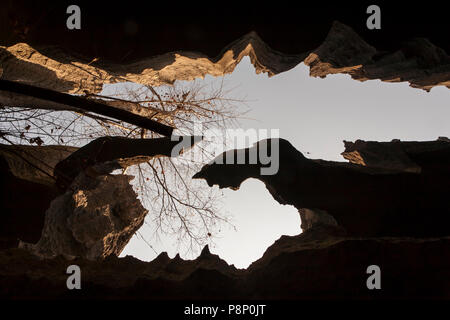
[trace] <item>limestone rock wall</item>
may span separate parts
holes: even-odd
[[[0,68],[3,79],[18,81],[63,92],[79,94],[87,93],[100,93],[104,84],[128,81],[153,86],[173,83],[176,80],[192,80],[206,75],[219,76],[232,72],[244,56],[249,56],[257,72],[266,72],[270,76],[287,71],[302,62],[309,66],[311,76],[324,77],[329,74],[342,73],[350,74],[356,80],[378,79],[390,82],[408,81],[412,87],[428,90],[435,86],[450,86],[450,58],[446,52],[425,39],[413,39],[403,45],[395,52],[382,52],[368,44],[355,32],[350,27],[335,21],[322,45],[309,51],[296,54],[285,54],[272,49],[254,32],[249,33],[225,47],[217,57],[209,57],[201,53],[179,51],[151,57],[127,64],[117,64],[85,59],[57,47],[34,48],[25,43],[19,43],[9,47],[0,46]],[[24,97],[1,94],[0,103],[11,105],[25,104]]]
[[[100,259],[112,255],[119,255],[133,235],[142,225],[147,212],[142,205],[129,182],[134,177],[126,175],[103,175],[95,177],[89,176],[83,172],[75,180],[67,191],[52,201],[46,213],[45,222],[41,238],[37,244],[33,245],[21,243],[21,247],[29,249],[39,256],[47,258],[62,255],[69,257],[81,256],[90,259]]]
[[[255,178],[264,182],[269,192],[279,203],[293,205],[301,211],[306,229],[311,224],[323,222],[330,224],[329,214],[349,235],[360,236],[408,236],[417,237],[446,236],[450,235],[450,203],[447,195],[450,187],[450,143],[445,140],[422,142],[389,142],[383,143],[358,141],[354,144],[348,143],[344,155],[356,163],[345,163],[308,159],[286,140],[278,139],[279,149],[279,171],[273,175],[262,175],[260,169],[265,166],[261,163],[253,164],[220,164],[214,161],[204,166],[193,178],[205,179],[210,186],[217,185],[221,188],[238,189],[242,182],[249,178]],[[235,155],[250,152],[248,148],[234,151]],[[260,141],[251,148],[260,147]]]

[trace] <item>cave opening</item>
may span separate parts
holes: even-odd
[[[390,141],[397,139],[404,141],[414,141],[435,140],[439,137],[449,137],[450,131],[446,119],[450,119],[450,112],[446,102],[450,96],[446,87],[435,87],[430,92],[410,87],[407,82],[391,83],[374,80],[362,82],[353,80],[349,75],[329,75],[325,79],[310,77],[309,68],[302,63],[287,72],[270,77],[265,74],[256,74],[249,58],[245,57],[231,74],[225,77],[225,81],[234,85],[238,95],[244,96],[249,110],[239,122],[239,127],[246,128],[279,129],[280,137],[288,140],[308,158],[347,162],[340,154],[344,149],[344,141],[355,141],[359,139],[370,141]],[[245,268],[262,256],[267,247],[283,235],[295,236],[301,233],[299,212],[295,207],[282,205],[274,200],[261,181],[250,179],[243,183],[239,191],[223,189],[223,205],[222,209],[230,213],[235,228],[225,226],[216,230],[215,239],[209,243],[211,252],[217,254],[223,259],[239,268]],[[178,245],[175,236],[165,236],[152,243],[152,249],[148,249],[152,231],[149,224],[144,224],[139,235],[135,235],[120,256],[131,255],[142,260],[151,261],[161,252],[166,251],[172,257],[178,254],[185,259],[194,259],[200,252],[186,250]],[[223,77],[215,78],[209,75],[202,79],[195,80],[205,85],[224,81]],[[243,147],[251,146],[254,141],[249,141]]]

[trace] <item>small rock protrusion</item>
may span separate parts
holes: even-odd
[[[211,255],[211,253],[209,249],[209,247],[207,244],[202,250],[200,256],[201,257],[207,257]]]

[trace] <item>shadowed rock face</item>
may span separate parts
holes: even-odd
[[[302,219],[303,234],[292,237],[282,237],[269,247],[263,257],[245,270],[238,270],[204,248],[199,258],[186,262],[178,256],[171,260],[164,252],[149,264],[130,257],[115,257],[131,235],[141,222],[144,212],[130,190],[127,176],[113,176],[89,170],[96,161],[83,165],[83,151],[62,165],[63,172],[73,170],[70,181],[74,188],[61,196],[45,173],[34,174],[31,168],[3,152],[0,158],[2,207],[0,266],[0,297],[5,298],[62,298],[233,299],[237,298],[270,299],[352,298],[356,299],[417,298],[450,299],[450,273],[448,225],[449,155],[448,144],[435,142],[399,142],[391,143],[363,142],[347,143],[344,155],[352,164],[307,159],[286,141],[280,140],[281,163],[279,174],[272,176],[260,176],[261,165],[207,166],[195,177],[207,179],[208,183],[236,189],[246,178],[253,177],[262,180],[277,201],[297,205]],[[99,93],[105,83],[128,81],[149,85],[169,84],[176,80],[189,80],[209,74],[217,76],[232,72],[244,56],[249,56],[257,72],[266,72],[271,75],[287,71],[302,62],[310,66],[312,76],[324,77],[329,74],[346,73],[358,80],[409,81],[412,87],[428,90],[437,85],[449,86],[449,58],[446,52],[433,44],[446,45],[448,27],[439,27],[445,33],[441,40],[432,31],[433,41],[417,38],[401,44],[398,38],[390,37],[391,45],[375,45],[367,36],[381,33],[366,31],[362,38],[346,25],[335,22],[325,37],[329,24],[320,20],[329,13],[322,10],[323,3],[318,3],[313,11],[305,5],[305,24],[299,24],[299,12],[279,4],[267,10],[266,6],[252,7],[250,13],[239,11],[232,13],[248,22],[245,27],[225,9],[219,18],[216,9],[200,18],[224,25],[219,30],[208,25],[180,27],[176,19],[201,20],[176,7],[180,15],[151,15],[152,11],[141,10],[130,3],[126,6],[144,17],[136,22],[121,11],[124,21],[118,22],[105,11],[112,7],[101,5],[97,15],[84,5],[83,30],[72,34],[60,27],[67,4],[60,2],[52,12],[46,0],[35,3],[13,0],[0,10],[0,77],[69,93]],[[0,104],[11,106],[32,106],[43,109],[67,110],[68,106],[1,91]],[[66,267],[76,263],[83,271],[83,291],[75,292],[66,289]],[[366,288],[366,266],[376,264],[382,268],[383,291],[375,293]],[[117,28],[118,23],[142,27],[142,20],[149,21],[137,47],[130,45],[130,28]],[[42,260],[28,251],[17,249],[17,238],[34,243],[39,240],[43,228],[44,236],[35,249],[49,259]],[[428,6],[421,6],[420,20],[405,14],[403,5],[396,20],[411,19],[419,28],[431,25],[422,21]],[[138,156],[119,161],[107,151],[103,160],[111,160],[104,171],[136,161]],[[346,6],[337,6],[333,18],[344,11],[358,19],[367,6],[355,6],[357,13]],[[103,203],[92,203],[92,196],[100,192],[106,196]],[[261,37],[252,32],[255,16],[261,16],[257,30]],[[284,31],[277,27],[289,18],[294,21]],[[86,256],[70,261],[56,254]],[[411,31],[399,22],[397,29],[403,34]],[[392,28],[382,28],[380,39],[392,32]],[[102,215],[96,215],[93,209],[98,206],[105,207]],[[126,194],[126,200],[112,196],[117,192]],[[210,42],[201,36],[207,28],[210,36]],[[43,149],[36,148],[37,154],[49,156]],[[48,222],[44,227],[44,212],[48,209]],[[116,24],[112,33],[107,19]],[[62,221],[64,228],[57,231],[58,220]],[[134,106],[115,106],[129,110]],[[104,257],[100,262],[89,258]]]
[[[408,81],[411,87],[424,89],[428,91],[436,85],[443,85],[450,88],[450,58],[445,51],[437,47],[426,39],[418,38],[406,42],[396,52],[380,52],[368,44],[349,27],[340,23],[335,22],[323,44],[309,54],[304,63],[310,67],[310,76],[325,77],[329,74],[342,73],[351,75],[353,79],[362,81],[374,79],[390,82],[397,82]]]
[[[121,137],[106,137],[97,139],[80,148],[57,146],[0,146],[2,166],[2,217],[4,222],[0,231],[0,246],[5,247],[15,247],[20,239],[20,246],[28,249],[39,256],[48,258],[60,254],[69,257],[79,256],[91,259],[101,259],[111,255],[119,255],[130,239],[142,224],[147,213],[129,182],[134,177],[125,175],[109,175],[113,170],[126,168],[149,160],[154,157],[178,155],[202,139],[199,137],[175,137],[169,138],[147,139],[133,139]]]
[[[93,177],[82,172],[73,182],[68,191],[51,202],[50,207],[46,212],[44,226],[40,240],[35,244],[20,243],[19,247],[25,248],[37,255],[44,258],[48,258],[61,255],[71,258],[78,256],[93,260],[105,258],[110,255],[118,256],[134,234],[142,225],[147,212],[142,205],[129,182],[134,177],[125,175],[104,175]]]
[[[19,239],[29,242],[37,242],[40,237],[44,223],[45,216],[45,212],[48,208],[51,201],[58,195],[58,189],[54,186],[40,183],[32,180],[28,180],[15,176],[8,163],[3,156],[0,156],[0,200],[1,206],[0,215],[2,223],[0,225],[0,249],[17,247]],[[20,164],[18,168],[26,168],[25,164]]]
[[[40,257],[22,249],[5,249],[0,251],[0,297],[11,298],[108,299],[228,299],[370,299],[413,298],[450,299],[450,261],[444,253],[450,249],[447,215],[449,206],[447,197],[450,159],[447,141],[383,143],[385,148],[398,143],[410,161],[419,166],[420,172],[406,172],[402,168],[390,169],[384,162],[383,169],[348,163],[341,163],[307,159],[287,141],[279,139],[280,165],[278,174],[271,176],[260,176],[261,163],[253,165],[206,165],[195,177],[204,178],[211,184],[237,188],[247,177],[255,177],[263,181],[273,196],[281,203],[292,203],[299,208],[304,232],[297,236],[283,236],[267,249],[263,257],[244,270],[230,266],[206,247],[197,259],[186,261],[177,256],[172,260],[164,252],[151,262],[143,262],[131,257],[117,258],[120,248],[139,225],[144,214],[127,182],[130,177],[122,176],[97,175],[83,182],[86,169],[73,181],[73,188],[52,202],[41,240],[33,249]],[[83,292],[68,291],[65,286],[67,265],[80,265],[83,276]],[[375,263],[382,268],[383,289],[375,294],[366,287],[366,267]],[[359,142],[347,144],[347,152],[377,151],[373,143]],[[92,208],[107,207],[102,215],[96,215]],[[97,204],[88,201],[100,191],[105,200],[95,196]],[[248,149],[232,151],[237,158],[240,152],[249,153]],[[100,256],[105,259],[93,261],[87,259]],[[80,256],[68,261],[69,255]],[[113,196],[119,190],[122,197]]]
[[[362,81],[376,79],[391,82],[408,81],[412,87],[428,90],[435,86],[450,86],[450,58],[446,52],[425,39],[415,39],[405,43],[393,52],[380,51],[368,44],[355,32],[350,27],[335,21],[321,46],[296,54],[285,54],[271,48],[254,32],[250,32],[225,47],[217,57],[211,57],[198,53],[179,51],[146,58],[136,62],[119,64],[103,62],[97,63],[87,58],[81,58],[58,47],[53,47],[37,49],[25,43],[18,43],[12,46],[0,46],[0,67],[3,79],[17,81],[40,87],[68,93],[98,93],[102,90],[103,84],[129,81],[151,86],[171,84],[176,80],[191,80],[209,75],[219,76],[231,73],[244,56],[249,56],[257,73],[266,72],[271,76],[291,69],[302,62],[309,66],[311,76],[324,77],[329,74],[343,73],[351,75],[354,79]],[[47,106],[37,99],[31,100],[23,96],[1,91],[0,104],[12,106],[38,105],[42,108],[68,109],[63,105]]]
[[[173,136],[169,138],[135,139],[117,136],[113,137],[108,136],[95,139],[58,162],[54,167],[54,174],[56,178],[56,183],[59,188],[66,189],[77,176],[81,172],[89,167],[91,174],[97,175],[109,173],[117,169],[125,169],[130,166],[145,162],[155,157],[166,156],[177,156],[184,152],[202,139],[200,136]]]
[[[403,142],[399,140],[394,140],[390,142],[382,142],[358,140],[354,142],[350,142],[344,141],[345,149],[341,155],[352,163],[368,167],[391,169],[408,172],[420,173],[425,162],[421,166],[417,161],[424,161],[423,157],[428,155],[429,161],[433,156],[437,159],[442,160],[449,145],[450,139],[441,136],[438,140],[425,142]],[[440,170],[444,172],[448,169],[447,162],[440,162],[441,165]]]
[[[60,162],[78,149],[77,147],[51,145],[49,146],[42,146],[38,148],[34,146],[26,145],[16,146],[0,144],[0,156],[4,158],[7,162],[7,166],[11,172],[12,175],[18,178],[32,182],[53,186],[55,182],[53,175],[53,168]]]
[[[205,252],[196,260],[184,261],[177,256],[173,260],[162,254],[151,262],[143,262],[131,257],[119,258],[112,256],[100,262],[83,259],[68,261],[61,257],[42,261],[24,250],[14,249],[0,251],[0,294],[1,298],[62,299],[142,299],[162,300],[183,299],[220,300],[237,299],[419,299],[450,299],[450,261],[444,253],[450,248],[450,238],[429,239],[394,238],[358,239],[325,236],[306,232],[298,236],[281,238],[268,248],[264,256],[246,270],[237,270],[215,255]],[[83,279],[81,291],[65,289],[66,278],[65,269],[72,263],[81,267]],[[382,289],[375,292],[366,288],[366,267],[373,264],[380,265],[382,272]]]
[[[354,152],[369,153],[372,149],[374,154],[382,148],[395,151],[388,153],[378,153],[379,156],[387,154],[391,159],[389,163],[384,161],[382,165],[372,167],[334,162],[307,159],[286,140],[279,139],[279,172],[274,175],[261,175],[260,170],[262,163],[241,165],[211,163],[205,166],[193,178],[204,178],[210,186],[217,185],[221,188],[227,187],[238,189],[241,183],[248,178],[256,178],[264,182],[267,188],[274,198],[282,204],[291,204],[298,208],[324,211],[335,219],[338,225],[346,230],[349,235],[368,236],[412,236],[417,237],[450,235],[450,201],[446,195],[450,187],[450,143],[446,141],[424,142],[399,142],[383,143],[371,142],[363,145],[383,146],[370,148],[358,148],[363,142],[355,142]],[[249,153],[249,149],[240,149],[234,153]],[[420,170],[409,172],[412,165]],[[348,151],[351,146],[347,143]]]

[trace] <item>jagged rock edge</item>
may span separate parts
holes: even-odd
[[[297,54],[285,54],[271,48],[254,32],[249,33],[225,47],[217,57],[212,58],[200,53],[184,51],[177,51],[151,57],[123,65],[108,63],[103,61],[93,62],[68,53],[64,50],[55,46],[35,49],[26,44],[21,43],[8,47],[0,47],[0,75],[3,79],[21,81],[34,85],[67,93],[100,93],[104,84],[128,81],[153,86],[172,84],[176,80],[185,80],[189,81],[209,75],[218,76],[232,73],[243,57],[249,56],[257,74],[263,72],[271,76],[290,70],[302,62],[310,67],[310,75],[316,77],[324,77],[329,74],[343,73],[348,74],[354,79],[362,81],[374,79],[390,82],[399,82],[408,81],[412,87],[429,91],[434,86],[443,85],[450,88],[450,57],[441,49],[435,46],[425,39],[414,40],[411,45],[414,55],[406,57],[402,49],[390,53],[380,52],[368,44],[350,27],[335,21],[323,43],[317,48],[308,52]],[[2,93],[0,100],[2,104],[12,103],[11,98],[5,98]]]

